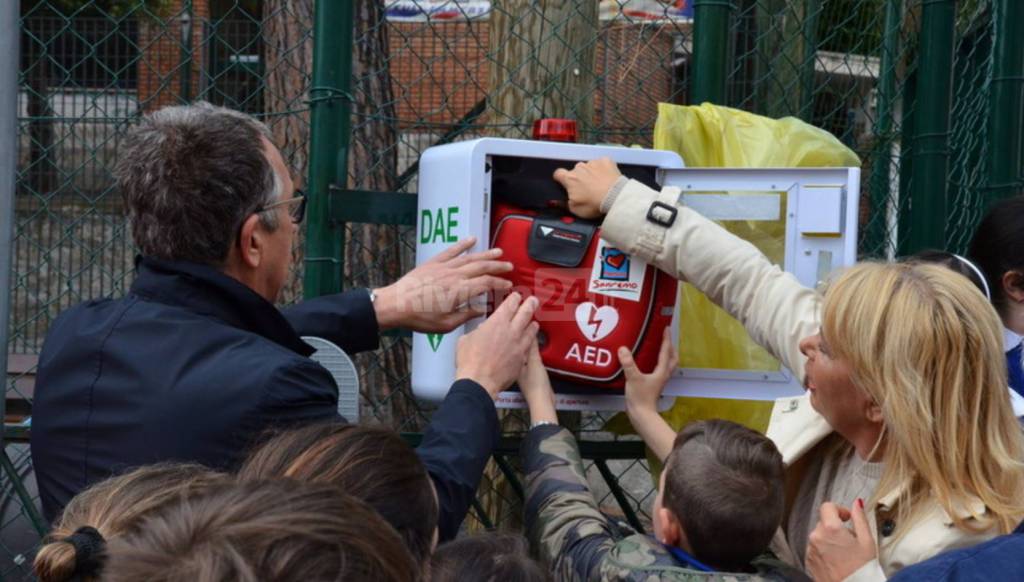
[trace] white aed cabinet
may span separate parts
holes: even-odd
[[[477,236],[476,252],[489,246],[492,198],[504,189],[558,189],[551,176],[557,167],[571,168],[578,162],[610,156],[625,174],[653,186],[673,186],[680,190],[680,204],[689,206],[758,246],[770,258],[808,287],[819,286],[834,269],[852,264],[856,257],[859,168],[701,169],[687,168],[675,152],[619,147],[489,138],[430,147],[420,159],[417,220],[417,264],[422,264],[458,240]],[[680,352],[679,367],[665,392],[666,397],[689,396],[751,399],[772,399],[802,392],[792,373],[751,341],[739,325],[687,285],[681,285],[672,327]],[[477,319],[447,334],[413,334],[412,388],[418,398],[435,401],[442,400],[454,379],[457,339],[480,323]],[[623,397],[612,392],[598,395],[577,393],[570,387],[562,387],[557,400],[558,408],[612,410],[623,408]],[[523,405],[517,392],[506,392],[499,399],[498,406],[515,407]]]

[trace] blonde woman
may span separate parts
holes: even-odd
[[[654,191],[622,177],[611,160],[599,160],[556,172],[555,177],[568,191],[570,210],[589,219],[605,214],[602,237],[623,250],[695,285],[745,326],[750,335],[794,372],[807,388],[807,395],[777,401],[767,433],[781,450],[787,469],[787,515],[772,547],[780,557],[806,569],[815,580],[878,580],[948,549],[971,545],[1012,530],[1024,515],[1024,436],[1010,408],[1001,342],[1001,325],[992,307],[966,279],[942,267],[923,264],[860,264],[839,277],[823,296],[799,284],[749,244],[677,203],[678,190]],[[672,430],[657,421],[654,406],[634,405],[631,416],[640,431],[662,430],[655,440],[672,441]]]
[[[162,463],[143,467],[98,483],[74,497],[67,506],[46,538],[33,563],[34,572],[40,582],[87,581],[100,579],[106,556],[106,542],[122,535],[155,510],[180,499],[204,490],[216,484],[229,481],[228,476],[197,464]]]

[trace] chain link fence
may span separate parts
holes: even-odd
[[[922,96],[918,63],[922,52],[922,3],[916,0],[738,0],[707,3],[696,2],[647,0],[576,2],[521,0],[356,0],[353,10],[351,132],[348,189],[415,192],[419,154],[432,145],[485,136],[529,137],[532,121],[543,116],[577,118],[583,142],[651,146],[658,102],[690,103],[699,67],[722,67],[726,74],[721,103],[772,117],[792,115],[829,130],[862,157],[861,255],[891,258],[907,247],[907,224],[927,216],[910,205],[919,136],[911,121]],[[316,23],[313,0],[22,0],[17,180],[7,394],[7,427],[14,427],[30,414],[35,359],[52,319],[69,306],[94,297],[124,294],[131,285],[134,253],[110,172],[124,132],[138,116],[166,105],[202,99],[248,112],[266,121],[295,176],[309,176],[311,96],[324,90],[313,86],[314,29],[331,33],[344,23]],[[948,248],[963,250],[993,188],[987,173],[995,33],[994,0],[956,2],[952,52],[952,109],[946,138],[948,211],[943,217]],[[413,398],[409,385],[409,338],[398,334],[384,336],[380,350],[357,357],[363,388],[362,416],[406,432],[421,431],[432,410]],[[414,230],[408,226],[346,224],[342,279],[345,287],[386,285],[413,266]],[[653,494],[647,461],[604,452],[591,465],[592,484],[611,513],[636,513],[644,524]],[[519,527],[517,456],[508,450],[486,476],[467,527]],[[4,474],[0,532],[0,577],[22,577],[37,539]],[[711,53],[694,55],[694,28],[709,10],[724,10],[727,33]],[[573,420],[586,441],[636,440],[603,431],[608,415],[588,412]],[[301,242],[295,249],[296,270],[285,292],[286,303],[303,296],[306,259]],[[16,442],[6,448],[18,474],[28,475],[27,446]],[[522,416],[511,412],[504,421],[510,436],[524,427]],[[1000,188],[1022,188],[1024,178],[1019,173]]]

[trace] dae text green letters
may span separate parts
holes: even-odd
[[[452,243],[457,242],[458,238],[454,231],[459,227],[458,217],[459,207],[442,207],[435,210],[425,209],[421,210],[420,225],[420,243],[423,244],[440,242],[445,243]]]

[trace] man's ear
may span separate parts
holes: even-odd
[[[685,544],[685,538],[682,529],[682,525],[674,513],[666,507],[657,507],[658,516],[662,525],[662,530],[661,532],[663,539],[659,540],[663,543],[671,546],[680,547]]]
[[[265,237],[265,231],[261,226],[258,214],[251,214],[243,223],[241,227],[238,242],[239,257],[243,264],[250,268],[257,268],[261,264],[266,242]]]
[[[1004,273],[1001,279],[1002,288],[1005,296],[1015,303],[1024,303],[1024,273],[1016,270],[1012,270]]]

